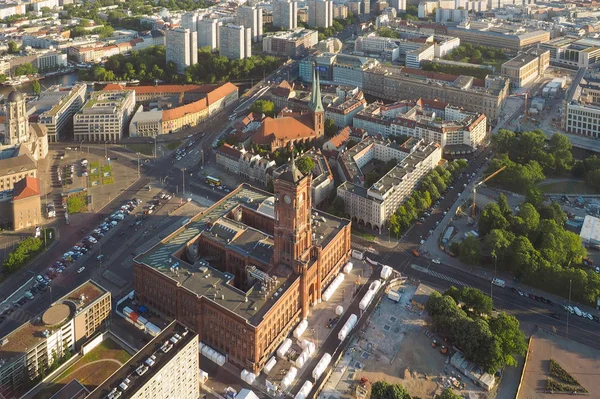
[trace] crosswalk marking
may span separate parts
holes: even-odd
[[[442,279],[447,281],[456,285],[469,287],[469,285],[456,279],[443,274],[424,267],[413,264],[412,263],[411,268],[420,272],[428,274],[434,277]]]

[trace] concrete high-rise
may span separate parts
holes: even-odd
[[[281,28],[287,30],[292,30],[297,28],[298,10],[298,6],[297,1],[293,0],[278,0],[273,3],[273,25]]]
[[[237,23],[244,26],[246,28],[251,28],[251,37],[254,42],[262,41],[263,31],[263,18],[262,9],[255,6],[242,6],[237,9]]]
[[[325,28],[331,27],[333,22],[333,1],[329,0],[308,0],[308,24],[310,27]]]
[[[173,61],[177,68],[177,73],[183,73],[186,68],[197,63],[198,61],[198,45],[197,32],[182,28],[166,31],[166,62]]]
[[[186,29],[188,29],[193,32],[198,30],[197,27],[197,22],[199,18],[198,14],[193,12],[188,12],[184,14],[183,15],[181,21],[181,28]]]
[[[219,41],[220,55],[227,57],[229,59],[242,59],[251,57],[252,33],[251,28],[245,28],[244,26],[229,24],[228,25],[219,27]]]
[[[202,19],[197,21],[198,33],[198,48],[209,47],[214,50],[219,48],[219,30],[223,23],[215,19]]]

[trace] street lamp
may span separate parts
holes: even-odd
[[[314,328],[312,328],[312,332],[315,337],[316,337],[315,340],[315,346],[319,345],[318,344],[318,330]]]
[[[186,168],[181,168],[182,174],[182,195],[185,195],[185,174]]]
[[[567,313],[566,324],[566,333],[565,337],[568,338],[569,326],[569,321],[570,307],[571,295],[572,281],[570,278],[569,283],[569,292]]]
[[[137,168],[138,178],[140,178],[140,152],[135,153],[137,154]]]
[[[109,158],[107,156],[107,145],[108,141],[105,141],[105,159]]]

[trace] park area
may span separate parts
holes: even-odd
[[[99,185],[103,185],[110,184],[114,183],[114,178],[112,170],[112,166],[110,164],[102,165],[98,162],[91,162],[89,169],[89,186],[91,187]]]
[[[538,186],[540,190],[544,193],[551,194],[565,194],[569,195],[580,194],[584,195],[587,194],[597,194],[597,191],[589,184],[582,180],[568,179],[563,179],[556,181],[551,180],[541,182]]]
[[[124,364],[130,359],[131,355],[117,344],[114,340],[108,338],[72,365],[55,379],[48,383],[48,386],[37,394],[35,398],[48,399],[51,397],[64,386],[74,379],[76,379],[90,391],[94,389],[102,383]]]
[[[73,194],[69,194],[66,198],[66,209],[69,215],[86,212],[88,208],[88,191],[81,191]]]

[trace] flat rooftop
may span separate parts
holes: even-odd
[[[28,350],[38,345],[46,339],[43,333],[47,330],[53,331],[59,328],[67,322],[72,319],[76,312],[85,308],[102,296],[108,291],[93,281],[89,280],[66,295],[56,301],[41,313],[3,337],[1,338],[9,340],[4,345],[0,346],[0,359],[5,359],[7,363],[26,354]],[[64,309],[64,305],[68,305],[70,309],[70,313],[66,319],[61,317],[59,324],[48,325],[43,322],[43,317],[46,312],[51,312],[47,315],[46,320],[57,320],[54,309],[52,309],[55,305],[59,308]]]
[[[150,380],[156,372],[166,365],[169,361],[173,359],[178,352],[198,336],[197,334],[189,330],[179,322],[175,320],[168,326],[156,337],[148,343],[102,384],[92,391],[86,398],[89,399],[103,399],[125,379],[128,378],[130,382],[126,397],[131,397]],[[147,372],[140,377],[136,372],[136,368],[141,365],[152,355],[156,357],[154,366],[149,368]],[[182,338],[165,354],[161,349],[164,343],[172,338],[176,333]]]
[[[267,292],[262,290],[261,285],[257,283],[245,292],[230,283],[234,276],[219,270],[221,265],[209,258],[205,259],[201,258],[191,264],[177,257],[182,248],[202,236],[209,240],[218,242],[226,248],[258,260],[266,264],[270,264],[273,256],[273,236],[227,217],[235,209],[239,207],[250,209],[272,219],[274,215],[274,200],[272,194],[243,183],[221,200],[195,217],[184,226],[146,252],[136,257],[135,261],[158,270],[164,275],[177,282],[184,288],[215,303],[244,318],[254,325],[258,325],[267,312],[285,291],[298,277],[289,268],[274,266],[267,273],[274,285]],[[349,221],[327,214],[313,210],[313,219],[318,219],[318,223],[313,223],[314,244],[325,247]]]

